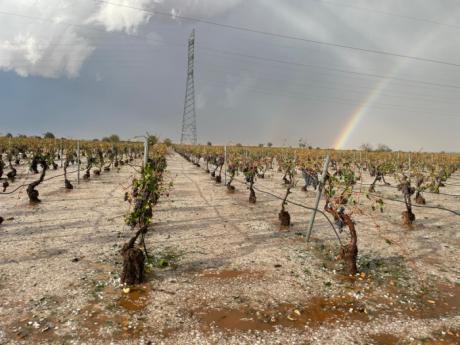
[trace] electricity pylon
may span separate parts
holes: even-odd
[[[196,114],[195,109],[195,99],[194,76],[194,64],[195,42],[195,30],[193,30],[189,38],[188,43],[188,61],[187,74],[186,91],[182,124],[181,144],[197,144]]]

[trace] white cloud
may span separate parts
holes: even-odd
[[[101,4],[97,12],[88,19],[87,23],[95,23],[104,26],[107,31],[124,31],[133,34],[137,33],[138,27],[148,22],[151,16],[148,12],[143,11],[138,9],[148,9],[148,6],[153,2],[150,0],[114,0],[114,3],[118,4],[121,6],[116,6],[109,3],[101,3]]]
[[[26,0],[2,0],[0,4],[0,11],[9,13],[9,15],[0,14],[2,26],[0,33],[0,70],[13,71],[24,77],[32,75],[53,78],[64,76],[71,78],[77,77],[83,64],[104,38],[93,39],[93,30],[87,29],[103,29],[109,32],[124,32],[128,34],[136,34],[141,26],[149,22],[152,16],[147,12],[128,7],[148,10],[152,10],[156,8],[177,14],[207,16],[226,10],[237,4],[240,0],[221,1],[201,0],[186,1],[172,0],[113,0],[113,3],[121,6],[90,0],[38,0],[34,1]],[[148,45],[161,40],[157,34],[151,33],[146,38]]]

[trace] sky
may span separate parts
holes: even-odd
[[[459,151],[460,145],[460,3],[456,0],[385,0],[136,0],[0,0],[0,133],[39,135],[49,130],[60,137],[93,139],[116,133],[126,140],[147,132],[176,141],[180,139],[186,80],[187,40],[192,30],[196,29],[195,82],[198,141],[202,143],[255,145],[270,142],[276,145],[297,145],[299,140],[314,147],[355,149],[364,143],[385,144],[394,150]]]

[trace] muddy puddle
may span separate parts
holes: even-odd
[[[121,296],[118,301],[118,305],[122,307],[125,310],[131,312],[135,312],[143,310],[148,305],[150,297],[150,289],[145,285],[139,285],[141,286],[131,287],[129,293],[121,292]]]
[[[202,324],[204,330],[209,330],[214,327],[229,331],[270,331],[278,326],[302,329],[309,327],[317,327],[325,323],[341,323],[353,321],[360,321],[365,322],[369,320],[363,305],[351,298],[343,297],[327,299],[328,298],[314,297],[305,307],[287,304],[283,304],[275,307],[261,310],[257,310],[247,307],[242,307],[238,309],[204,309],[195,311],[194,314]]]
[[[144,284],[124,290],[112,287],[106,287],[102,292],[99,298],[92,301],[83,309],[79,313],[76,321],[79,326],[86,331],[85,337],[89,338],[98,337],[108,337],[119,340],[139,337],[145,332],[145,326],[142,321],[142,315],[149,302],[151,289],[147,284]]]
[[[299,329],[319,327],[324,324],[351,324],[355,322],[366,322],[385,315],[398,315],[398,317],[417,319],[436,319],[440,317],[459,314],[460,306],[460,285],[439,284],[429,293],[408,297],[404,292],[392,287],[392,294],[384,295],[380,292],[375,292],[366,291],[356,297],[349,295],[331,298],[323,297],[315,297],[303,305],[282,304],[275,307],[258,310],[245,306],[233,309],[202,308],[192,313],[200,322],[204,330],[208,331],[214,327],[228,331],[271,331],[279,326]],[[391,335],[381,335],[380,339],[375,337],[376,344],[395,344]],[[355,280],[356,288],[362,288],[366,278],[360,276],[361,280]],[[388,339],[386,343],[384,339]]]

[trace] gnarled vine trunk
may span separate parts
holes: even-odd
[[[357,245],[357,236],[354,224],[349,215],[344,214],[342,218],[344,222],[347,226],[349,230],[350,234],[350,242],[346,245],[342,246],[341,251],[341,257],[345,262],[347,266],[347,270],[349,274],[354,275],[358,272],[357,265],[358,248]]]
[[[289,195],[290,193],[291,195],[291,188],[293,187],[293,183],[291,182],[291,183],[287,189],[285,196],[282,202],[282,208],[278,215],[281,225],[282,226],[286,227],[290,226],[291,222],[291,218],[289,212],[285,210],[285,206],[287,203],[287,199]],[[292,177],[291,176],[291,181],[292,181]]]
[[[129,242],[125,243],[121,251],[123,259],[123,268],[121,276],[121,283],[129,285],[141,284],[144,280],[144,265],[145,257],[143,251],[139,248],[135,246],[135,243],[140,234],[147,230],[144,228],[140,228],[137,232],[130,240]]]
[[[278,215],[281,225],[282,226],[286,227],[290,226],[291,222],[290,214],[283,208],[279,213],[279,215]]]
[[[67,178],[67,169],[69,164],[69,160],[68,162],[67,158],[64,164],[64,184],[66,189],[73,189],[73,185],[71,183]]]
[[[230,178],[228,182],[227,183],[227,190],[232,193],[235,192],[235,188],[232,184],[235,174],[233,172],[230,176]]]
[[[250,193],[249,199],[249,203],[255,204],[257,199],[256,196],[255,191],[253,187],[254,182],[251,182],[249,187]]]
[[[352,275],[354,275],[358,272],[357,265],[358,248],[357,245],[357,235],[354,223],[349,215],[342,212],[339,213],[338,211],[329,205],[329,200],[327,200],[325,207],[324,206],[325,211],[333,215],[335,221],[345,225],[348,227],[350,235],[350,242],[346,245],[342,245],[340,253],[340,258],[343,259],[346,265],[347,272]]]
[[[9,162],[9,166],[11,170],[7,173],[7,178],[12,182],[14,182],[14,180],[17,174],[17,171],[13,166],[11,162],[11,159]]]
[[[39,192],[35,189],[39,184],[43,182],[47,167],[46,163],[42,163],[42,171],[39,179],[29,184],[27,188],[27,194],[29,198],[30,203],[38,203],[42,201],[37,197],[39,196]]]
[[[222,171],[223,165],[220,165],[219,170],[219,174],[216,176],[215,181],[217,183],[221,183],[222,181],[221,175]]]
[[[398,185],[398,191],[399,189],[402,193],[404,197],[405,207],[406,205],[406,211],[402,212],[402,218],[404,225],[411,226],[413,222],[414,222],[416,218],[414,213],[412,211],[412,204],[411,197],[414,193],[415,192],[415,188],[411,187],[410,182],[407,178],[405,178],[402,183]]]

